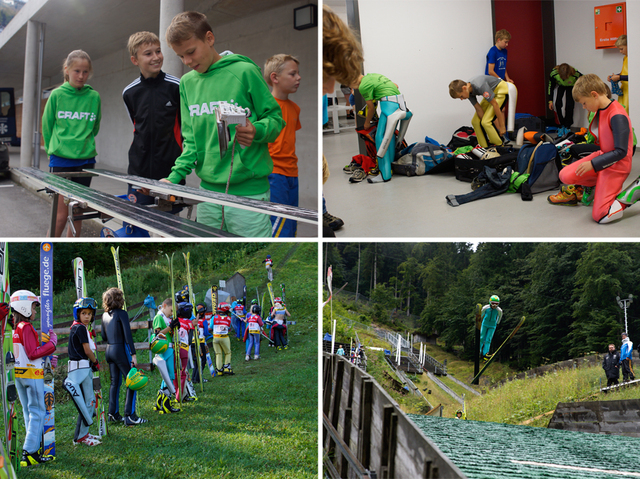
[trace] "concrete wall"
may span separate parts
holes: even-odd
[[[364,468],[376,473],[378,478],[462,478],[466,477],[418,428],[401,410],[398,405],[373,378],[341,357],[324,353],[323,358],[323,412],[332,426]],[[325,470],[334,469],[340,477],[356,477],[341,453],[325,430],[323,435],[324,441]],[[331,461],[328,468],[326,461]]]
[[[229,50],[249,57],[262,68],[266,59],[275,53],[290,53],[300,60],[301,85],[297,93],[290,97],[300,106],[302,129],[297,132],[296,148],[299,161],[300,207],[317,209],[318,163],[318,64],[318,27],[300,31],[293,29],[293,9],[309,2],[300,1],[227,24],[215,30],[217,52]],[[101,58],[93,58],[94,74],[88,83],[101,94],[103,116],[100,132],[96,139],[98,165],[103,168],[126,171],[128,163],[128,149],[132,140],[133,128],[122,99],[122,90],[139,75],[139,69],[131,63],[126,46],[127,38],[123,38],[121,49]],[[45,80],[44,87],[59,85],[63,80],[61,75]],[[193,172],[188,179],[188,184],[196,186],[200,183]],[[165,56],[175,55],[173,51],[162,51]],[[185,66],[184,73],[189,70]]]
[[[602,434],[609,434],[636,437],[640,437],[640,399],[632,399],[630,400],[600,401],[565,403],[559,403],[547,428]]]

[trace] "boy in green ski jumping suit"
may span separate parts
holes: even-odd
[[[498,306],[500,301],[498,295],[492,295],[490,298],[490,304],[483,307],[481,313],[482,322],[480,340],[480,354],[483,359],[488,359],[491,342],[497,325],[500,323],[503,314],[502,309]]]
[[[270,193],[268,177],[274,168],[268,149],[268,143],[275,141],[285,124],[278,104],[271,94],[257,65],[245,56],[233,54],[221,56],[214,47],[215,37],[205,15],[197,12],[183,12],[174,17],[166,33],[167,42],[186,65],[193,69],[181,78],[180,86],[183,150],[167,180],[175,184],[185,178],[194,167],[204,189],[265,201],[269,201]],[[271,237],[270,215],[226,207],[224,211],[223,230],[247,237]],[[219,144],[216,111],[220,102],[226,102],[251,111],[245,126],[231,125],[231,136],[227,152],[221,158]],[[219,229],[223,219],[222,206],[209,203],[199,203],[197,214],[197,221]],[[232,155],[234,141],[236,142],[233,160]]]

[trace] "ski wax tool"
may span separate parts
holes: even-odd
[[[246,120],[251,114],[250,109],[237,106],[224,101],[220,101],[216,110],[215,108],[218,132],[220,154],[223,158],[227,151],[231,135],[229,125],[234,124],[242,126],[246,126]]]

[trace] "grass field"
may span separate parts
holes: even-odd
[[[286,282],[288,307],[296,324],[289,328],[289,350],[277,352],[262,341],[260,360],[245,362],[245,343],[232,338],[232,366],[236,375],[212,378],[208,376],[202,394],[197,384],[198,402],[184,404],[181,413],[162,415],[152,410],[161,379],[157,371],[149,373],[149,385],[139,392],[139,415],[149,420],[148,424],[132,427],[110,424],[109,434],[98,447],[72,446],[77,411],[66,393],[61,392],[60,383],[65,375],[66,365],[62,361],[56,373],[56,425],[57,459],[54,463],[21,470],[18,477],[52,478],[317,478],[318,373],[317,292],[317,245],[276,243],[269,246],[269,252],[276,260],[275,283]],[[266,272],[259,262],[266,252],[258,251],[247,256],[243,255],[221,266],[225,274],[238,271],[246,276],[248,293],[257,286],[265,290]],[[194,285],[209,284],[205,269],[194,266],[193,254]],[[108,397],[109,373],[102,354],[102,383],[104,396]],[[22,412],[18,411],[18,437],[21,445],[24,438]],[[134,275],[136,271],[127,271],[124,278]],[[119,404],[124,408],[124,390]],[[90,432],[96,434],[93,425]]]

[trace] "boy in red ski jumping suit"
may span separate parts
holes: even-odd
[[[588,74],[579,78],[574,85],[573,98],[587,110],[595,113],[589,127],[590,132],[596,139],[600,149],[586,157],[578,160],[562,169],[559,175],[561,182],[565,184],[578,184],[588,187],[595,187],[592,215],[595,222],[605,224],[621,218],[627,205],[621,195],[621,200],[616,199],[631,170],[633,149],[633,136],[630,120],[624,108],[618,102],[612,101],[607,97],[607,87],[596,74]]]

